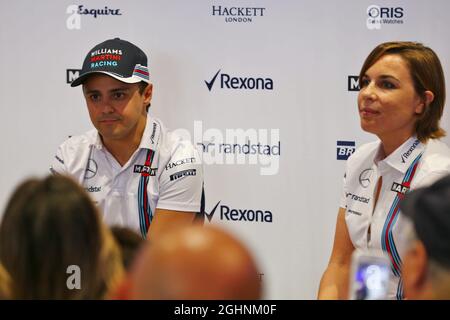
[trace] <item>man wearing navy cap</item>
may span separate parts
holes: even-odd
[[[450,299],[450,175],[439,180],[429,187],[417,189],[408,194],[400,205],[402,213],[411,220],[410,245],[403,262],[403,276],[405,295],[406,299]]]
[[[87,133],[69,138],[58,149],[50,170],[54,173],[68,174],[74,177],[90,194],[97,204],[104,219],[110,225],[121,225],[136,230],[144,237],[157,238],[158,234],[169,228],[191,223],[202,210],[203,196],[203,173],[200,155],[191,143],[166,130],[160,120],[150,117],[147,113],[151,100],[153,87],[150,81],[147,57],[142,50],[130,42],[116,38],[102,42],[90,50],[85,58],[79,78],[72,82],[71,87],[82,85],[84,95],[91,120],[95,128]]]

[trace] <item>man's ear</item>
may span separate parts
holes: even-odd
[[[428,108],[431,103],[434,99],[434,94],[432,91],[426,90],[423,95],[421,103],[416,107],[415,113],[419,115],[423,113],[424,113],[425,109]]]
[[[145,89],[143,94],[144,96],[144,101],[145,105],[149,105],[151,101],[152,98],[153,84],[149,83]]]
[[[416,241],[416,242],[407,253],[405,257],[403,267],[402,274],[404,281],[405,297],[408,299],[421,299],[422,294],[427,284],[427,272],[428,266],[427,262],[428,260],[428,256],[425,247],[421,241]]]

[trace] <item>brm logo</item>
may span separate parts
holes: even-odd
[[[273,223],[273,215],[271,211],[258,209],[237,209],[224,205],[220,205],[220,200],[211,211],[210,213],[204,212],[209,222],[211,221],[215,214],[217,209],[221,210],[220,211],[220,220],[231,221],[248,222]]]
[[[66,72],[66,80],[67,84],[71,84],[72,82],[78,78],[81,71],[81,69],[67,69]]]
[[[359,81],[359,76],[355,76],[352,75],[348,76],[348,91],[358,91],[360,90]]]
[[[210,81],[204,81],[209,91],[211,91],[215,82],[220,74],[220,88],[223,89],[248,90],[273,90],[273,80],[270,78],[256,77],[258,78],[248,77],[232,76],[228,74],[224,73],[219,73],[222,71],[219,69]]]
[[[351,156],[349,155],[353,154],[356,148],[355,146],[355,142],[353,141],[337,141],[337,160],[346,160]]]

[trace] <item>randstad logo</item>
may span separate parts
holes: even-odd
[[[219,69],[210,81],[205,80],[205,83],[209,91],[211,91],[217,79],[220,83],[220,88],[223,89],[248,90],[273,90],[273,80],[270,78],[257,77],[257,78],[250,77],[232,76],[228,74],[224,73]]]
[[[272,223],[273,221],[273,215],[271,211],[259,209],[240,209],[232,208],[228,206],[224,205],[220,205],[220,200],[211,211],[210,213],[205,212],[206,217],[210,223],[218,209],[220,212],[220,220],[230,221],[249,222],[258,222],[265,223],[263,222]]]

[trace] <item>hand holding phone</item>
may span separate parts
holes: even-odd
[[[374,251],[370,250],[362,251],[356,249],[352,256],[350,283],[350,299],[355,300],[380,300],[387,299],[388,296],[389,282],[391,274],[391,266],[389,258],[381,251]]]

